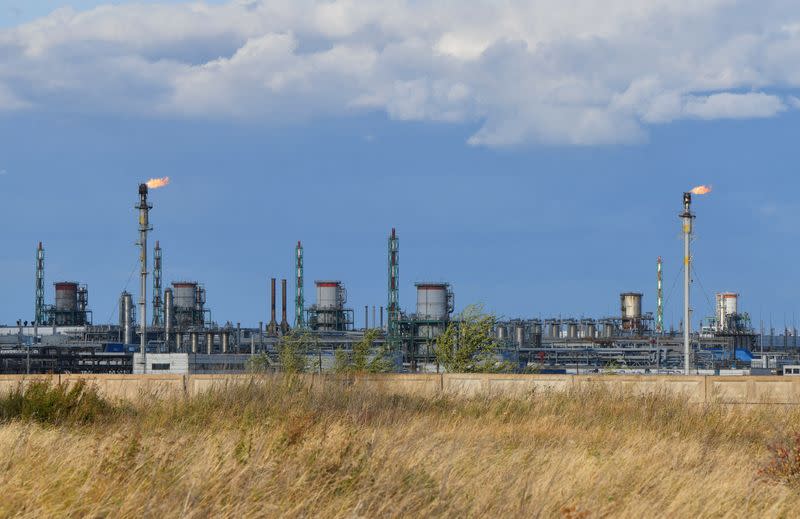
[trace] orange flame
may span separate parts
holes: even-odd
[[[697,195],[702,195],[710,193],[712,190],[712,186],[708,185],[702,185],[700,186],[695,187],[689,191],[692,192],[690,193]]]
[[[154,178],[147,181],[146,184],[149,189],[156,189],[168,185],[170,181],[170,177],[164,177],[162,178]]]

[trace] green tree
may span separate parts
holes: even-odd
[[[375,344],[380,336],[379,329],[368,329],[360,340],[353,344],[351,353],[343,349],[339,349],[334,352],[334,364],[333,371],[337,373],[374,373],[391,371],[394,365],[385,342],[381,347],[375,348]]]
[[[246,364],[246,368],[249,373],[264,373],[270,370],[272,363],[266,353],[258,353],[260,354],[253,355],[248,359]]]
[[[500,346],[493,332],[496,321],[496,317],[492,314],[485,313],[482,307],[477,305],[471,305],[453,320],[436,340],[435,351],[438,362],[449,372],[491,372],[505,370],[505,363],[497,363],[496,354]]]
[[[316,342],[315,338],[307,332],[294,330],[282,337],[278,343],[277,348],[282,370],[286,373],[300,373],[305,371],[307,367],[307,361],[306,354],[314,349]]]

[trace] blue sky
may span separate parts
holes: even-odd
[[[164,248],[164,280],[194,279],[205,283],[214,319],[252,325],[267,318],[267,278],[291,278],[294,243],[305,244],[307,302],[313,303],[313,279],[343,279],[360,326],[365,305],[386,305],[386,236],[393,225],[401,236],[401,306],[413,311],[415,280],[452,282],[458,308],[477,302],[505,317],[616,315],[620,291],[642,291],[646,310],[655,311],[655,261],[663,255],[667,324],[679,322],[680,286],[675,284],[682,252],[678,216],[683,191],[697,184],[713,184],[713,194],[696,198],[696,313],[706,315],[715,291],[740,291],[743,309],[780,327],[797,312],[797,195],[797,115],[793,77],[778,77],[765,63],[794,57],[795,42],[770,36],[750,63],[723,60],[726,52],[709,51],[721,68],[714,89],[670,62],[655,70],[599,73],[584,79],[553,67],[584,56],[562,35],[549,51],[549,78],[506,77],[514,60],[539,59],[532,45],[521,54],[504,41],[477,51],[457,38],[434,37],[440,50],[460,40],[460,60],[480,59],[480,65],[444,63],[448,70],[387,58],[386,41],[400,38],[408,29],[392,27],[384,38],[334,19],[336,31],[286,25],[298,38],[288,55],[314,57],[298,65],[273,57],[240,69],[213,61],[247,47],[249,55],[278,40],[258,36],[220,38],[245,24],[233,14],[228,26],[186,30],[182,40],[158,39],[150,26],[152,47],[142,48],[140,32],[116,40],[98,28],[109,20],[72,18],[54,22],[72,30],[47,30],[48,45],[26,23],[46,17],[52,2],[16,2],[23,10],[0,14],[0,106],[0,215],[6,223],[1,269],[0,323],[33,316],[35,243],[43,241],[47,251],[47,299],[53,300],[52,282],[67,279],[88,283],[95,323],[112,319],[120,290],[135,290],[136,185],[145,178],[169,175],[173,184],[152,194],[154,234]],[[625,49],[636,42],[606,36],[603,72],[624,64]],[[151,5],[111,15],[145,24]],[[748,40],[740,34],[719,35],[720,50]],[[345,37],[348,54],[315,55]],[[73,2],[73,17],[101,2]],[[301,73],[309,75],[286,91],[280,88]],[[725,12],[734,27],[746,14]],[[483,83],[493,72],[506,81]],[[428,82],[421,102],[418,81]],[[159,83],[161,74],[174,78],[168,85]],[[412,59],[425,52],[411,45]],[[550,83],[563,85],[554,97]],[[24,73],[9,70],[25,63]]]

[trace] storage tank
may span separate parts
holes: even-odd
[[[585,336],[586,338],[590,338],[591,339],[595,338],[597,334],[596,331],[596,323],[593,321],[587,321],[586,323]]]
[[[134,310],[132,295],[126,291],[121,294],[119,307],[120,309],[120,322],[122,341],[125,344],[133,344],[133,308]]]
[[[57,312],[76,312],[78,309],[78,283],[74,282],[55,282],[55,308]]]
[[[567,324],[567,337],[570,339],[576,339],[578,334],[577,332],[578,328],[577,323],[572,321]]]
[[[514,337],[515,343],[517,347],[523,347],[524,345],[525,329],[524,324],[520,323],[516,323],[514,330]]]
[[[602,322],[602,336],[605,338],[609,338],[613,337],[614,333],[614,322],[610,320],[607,320]]]
[[[325,280],[321,281],[315,281],[317,302],[316,307],[321,310],[342,310],[346,300],[346,292],[341,282],[336,280]]]
[[[195,282],[172,282],[173,292],[173,304],[175,309],[189,311],[195,309],[197,298],[197,290],[198,284]]]
[[[503,324],[498,324],[496,328],[496,335],[498,340],[505,340],[507,337],[507,330],[505,325]]]
[[[560,323],[555,320],[550,320],[545,322],[545,326],[548,337],[553,338],[560,338]]]
[[[417,295],[416,316],[420,319],[445,321],[449,319],[449,315],[452,310],[451,296],[448,283],[416,283]]]
[[[624,329],[639,329],[641,325],[642,309],[642,294],[630,292],[620,294],[621,314],[623,326]]]
[[[733,325],[730,318],[738,313],[738,294],[731,292],[716,293],[717,319],[717,331],[725,331],[730,329]]]

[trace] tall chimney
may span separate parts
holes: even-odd
[[[271,319],[268,325],[267,332],[271,335],[277,335],[277,327],[278,329],[276,318],[276,278],[271,278]]]
[[[287,280],[282,278],[281,282],[282,296],[282,319],[280,325],[280,329],[282,334],[288,333],[289,329],[289,325],[287,319]]]
[[[142,358],[143,368],[143,372],[146,372],[146,359],[147,326],[146,311],[147,307],[146,294],[147,272],[147,234],[152,228],[149,223],[149,211],[152,207],[148,202],[148,186],[144,183],[139,185],[138,191],[140,200],[136,207],[139,211],[139,229],[140,265],[141,269],[140,274],[140,297],[139,301],[140,311],[140,353]]]

